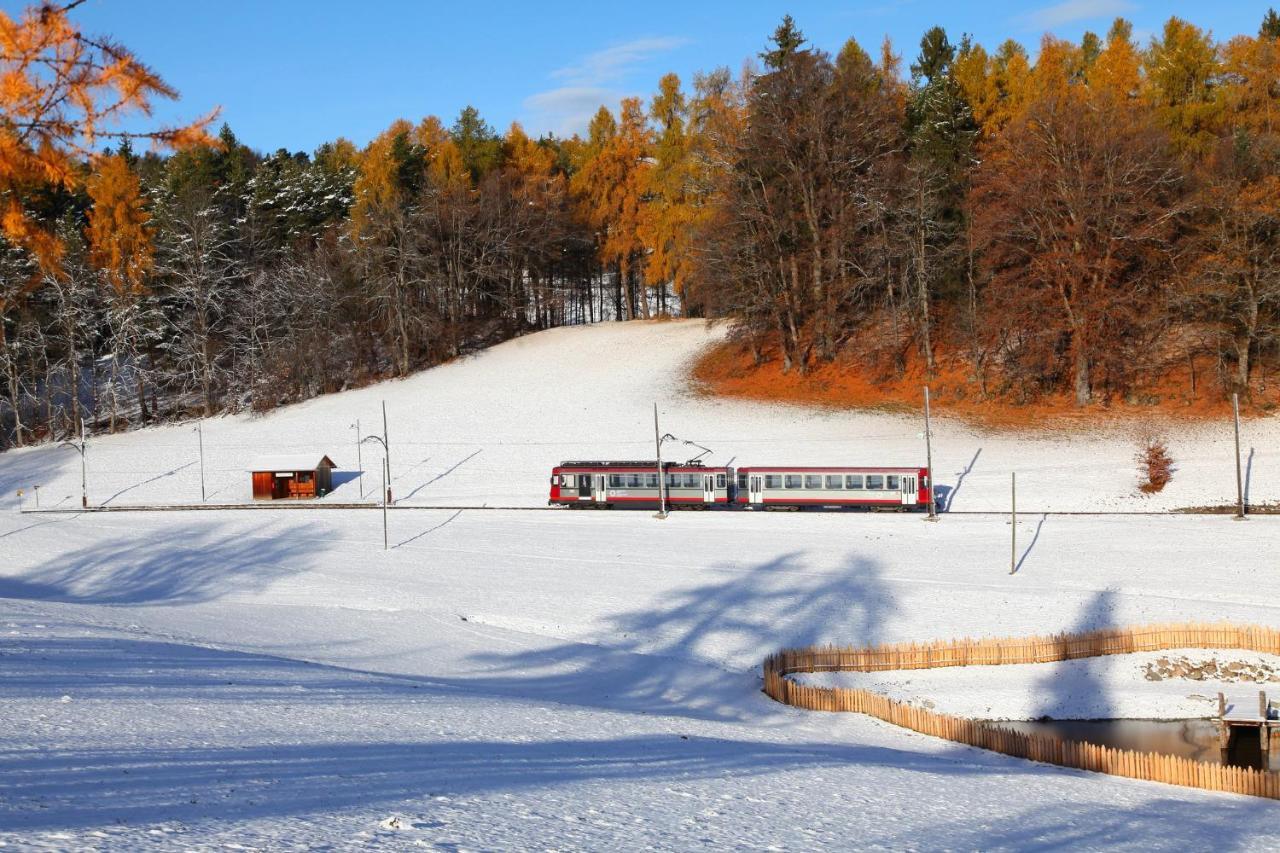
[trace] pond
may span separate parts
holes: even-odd
[[[1159,720],[1116,719],[1112,720],[1067,720],[989,721],[993,725],[1029,734],[1048,734],[1064,740],[1086,741],[1115,748],[1145,752],[1154,752],[1221,764],[1218,729],[1215,721],[1207,719]],[[1262,753],[1255,729],[1242,729],[1232,737],[1227,761],[1229,765],[1262,769]],[[1278,750],[1272,750],[1268,769],[1280,771]]]

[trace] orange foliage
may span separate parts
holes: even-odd
[[[121,118],[135,112],[149,114],[153,98],[176,98],[178,93],[126,49],[110,40],[85,36],[66,14],[79,3],[59,6],[47,3],[28,8],[19,19],[0,11],[0,111],[6,119],[0,126],[0,189],[8,196],[0,221],[0,228],[8,238],[32,251],[46,271],[57,269],[62,251],[59,241],[44,225],[32,221],[18,200],[22,188],[45,183],[74,187],[79,181],[78,162],[90,156],[95,145],[103,138],[141,137],[171,148],[212,141],[205,132],[217,111],[187,126],[162,128],[148,133],[127,133],[112,129]]]
[[[645,248],[640,235],[651,166],[649,158],[652,141],[640,100],[636,97],[622,100],[619,123],[614,124],[608,113],[593,120],[593,147],[574,181],[574,189],[583,204],[587,220],[602,233],[598,252],[603,263],[617,265],[621,276],[625,279]],[[640,300],[642,311],[648,301]]]
[[[935,350],[936,368],[933,376],[927,376],[922,359],[913,351],[908,354],[901,374],[888,375],[870,359],[847,354],[833,361],[815,365],[806,376],[797,371],[783,372],[775,343],[762,346],[763,363],[756,364],[749,347],[742,341],[730,339],[705,351],[691,370],[694,379],[705,393],[736,398],[852,409],[919,413],[922,405],[922,386],[930,384],[935,412],[989,428],[1016,430],[1088,430],[1102,422],[1147,427],[1158,421],[1199,421],[1229,417],[1230,401],[1209,389],[1191,395],[1187,366],[1171,362],[1143,391],[1140,403],[1117,400],[1078,408],[1068,393],[1048,394],[1027,402],[984,390],[963,354],[939,345]],[[1254,393],[1247,414],[1265,414],[1276,408],[1277,394]]]
[[[153,249],[149,224],[150,216],[143,207],[139,180],[122,154],[98,158],[96,169],[87,181],[86,189],[94,204],[89,213],[88,237],[92,264],[103,271],[118,296],[141,292],[143,279],[152,266]]]

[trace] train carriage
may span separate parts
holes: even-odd
[[[853,467],[770,466],[766,467],[741,467],[736,470],[736,502],[738,506],[751,508],[862,507],[876,509],[908,509],[927,508],[929,497],[929,470],[922,467]]]
[[[549,504],[573,507],[604,508],[622,507],[657,508],[660,502],[658,483],[658,465],[656,461],[565,461],[552,469]],[[666,503],[673,508],[705,508],[730,505],[734,481],[732,468],[710,467],[695,463],[662,463],[666,483]]]

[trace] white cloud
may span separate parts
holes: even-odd
[[[1029,12],[1019,16],[1016,20],[1025,26],[1045,30],[1079,21],[1120,16],[1135,9],[1134,4],[1128,0],[1066,0],[1060,3]]]
[[[666,36],[658,37],[639,38],[603,49],[588,55],[578,64],[565,67],[552,72],[552,77],[581,85],[596,85],[625,77],[632,67],[653,57],[687,45],[690,40],[684,37]]]
[[[528,130],[535,134],[550,131],[559,136],[570,136],[574,133],[583,133],[595,113],[602,104],[613,109],[624,96],[622,92],[607,88],[586,86],[566,86],[536,93],[524,99],[523,106],[528,116],[525,122]]]
[[[602,104],[614,110],[622,98],[636,93],[627,87],[627,78],[648,60],[691,43],[689,39],[677,36],[659,36],[634,39],[588,54],[576,63],[552,71],[549,76],[561,85],[532,94],[524,99],[524,124],[531,133],[552,132],[562,136],[585,132],[591,118]],[[656,85],[656,75],[653,80],[645,80],[646,85]]]

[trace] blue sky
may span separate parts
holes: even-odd
[[[170,122],[193,118],[216,105],[242,140],[258,150],[309,150],[341,135],[362,145],[399,116],[415,120],[432,113],[450,123],[464,105],[471,104],[498,130],[519,119],[531,133],[579,131],[600,102],[613,106],[626,95],[650,95],[663,72],[675,71],[687,82],[694,72],[725,65],[735,69],[760,50],[784,13],[791,13],[812,44],[833,52],[853,36],[873,54],[886,33],[909,64],[926,27],[942,24],[954,42],[967,31],[988,48],[1011,36],[1034,49],[1044,31],[1076,40],[1087,28],[1103,33],[1117,14],[1130,18],[1143,42],[1172,14],[1184,17],[1224,38],[1242,32],[1255,33],[1267,5],[1244,2],[1147,2],[1143,0],[1069,0],[1043,3],[870,0],[863,2],[714,2],[651,0],[645,3],[484,3],[372,0],[363,3],[328,0],[90,0],[72,13],[89,33],[109,35],[133,50],[181,92],[181,102],[158,104],[156,120]],[[0,0],[0,6],[12,15],[27,4]]]

